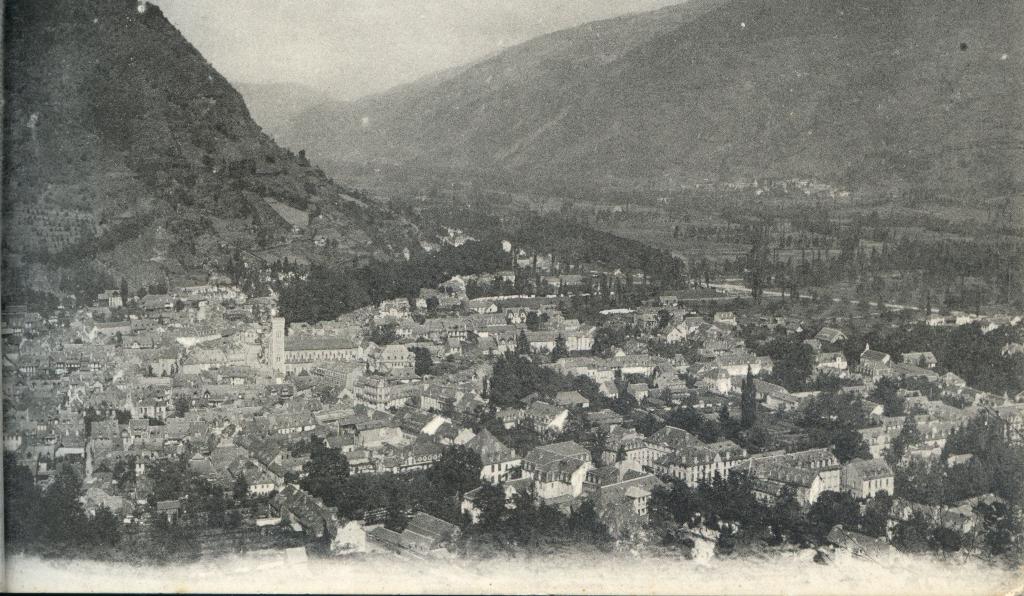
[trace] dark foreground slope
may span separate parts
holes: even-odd
[[[321,105],[296,118],[288,142],[326,160],[353,164],[380,163],[511,173],[518,180],[633,187],[766,176],[811,178],[855,188],[913,189],[998,196],[1021,189],[1024,169],[1024,43],[1024,4],[1014,0],[770,0],[693,1],[659,11],[594,23],[535,39],[470,67],[352,103]]]

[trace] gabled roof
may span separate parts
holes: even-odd
[[[487,465],[515,459],[516,456],[513,450],[502,443],[488,430],[485,428],[464,445],[479,454],[483,465]]]

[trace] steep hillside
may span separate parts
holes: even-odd
[[[253,122],[241,96],[204,59],[165,18],[157,7],[132,0],[9,1],[5,6],[4,217],[5,255],[22,258],[21,277],[88,265],[104,273],[142,282],[175,272],[211,267],[218,256],[238,248],[255,252],[286,243],[292,256],[331,258],[400,252],[411,241],[409,227],[384,209],[335,184],[303,157],[279,147]],[[315,251],[314,235],[330,237],[329,251]]]
[[[1024,184],[1024,68],[1024,5],[1015,0],[834,0],[730,0],[693,2],[654,12],[590,24],[533,40],[446,77],[422,82],[352,103],[318,106],[297,118],[288,141],[319,159],[353,164],[380,163],[499,172],[543,184],[559,181],[597,186],[670,188],[680,183],[768,176],[810,178],[855,188],[913,189],[993,196],[1019,191]]]

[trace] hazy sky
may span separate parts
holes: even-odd
[[[471,61],[538,35],[590,21],[679,3],[682,0],[153,0],[194,46],[224,75],[233,82],[300,82],[346,100],[413,80],[432,72]]]

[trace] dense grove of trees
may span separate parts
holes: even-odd
[[[312,442],[310,459],[304,466],[305,475],[300,481],[300,486],[323,501],[328,506],[338,507],[338,516],[349,519],[361,519],[369,512],[383,508],[387,513],[387,526],[400,531],[404,526],[405,515],[412,510],[423,511],[454,523],[461,522],[460,502],[461,495],[479,485],[480,459],[477,453],[462,446],[450,446],[446,448],[440,460],[427,470],[403,474],[370,474],[350,475],[347,460],[338,448],[327,448],[319,438]]]
[[[948,437],[941,456],[936,462],[914,461],[898,468],[896,492],[916,502],[938,505],[943,504],[950,505],[971,497],[992,493],[1014,505],[1024,505],[1024,447],[1012,444],[1007,434],[1014,432],[993,413],[987,413],[973,419]],[[965,463],[950,465],[946,463],[948,455],[971,454],[972,458]]]
[[[838,460],[843,463],[855,458],[872,459],[869,447],[857,429],[870,426],[859,397],[838,393],[823,393],[823,395],[810,399],[799,420],[799,425],[807,432],[801,448],[831,447]]]
[[[496,486],[485,485],[475,503],[480,510],[479,523],[467,527],[460,539],[460,551],[487,556],[502,553],[514,555],[519,554],[550,554],[561,549],[572,549],[575,553],[583,549],[610,550],[614,543],[606,526],[600,521],[592,503],[586,502],[575,508],[568,516],[551,506],[536,503],[532,493],[514,495],[511,509],[506,507],[505,488],[500,484]]]
[[[884,494],[860,504],[847,493],[824,492],[809,510],[804,511],[791,491],[785,491],[773,503],[765,504],[755,500],[750,479],[745,474],[734,472],[726,480],[716,475],[712,481],[703,481],[691,488],[678,481],[672,481],[667,487],[654,489],[651,505],[651,521],[654,526],[663,528],[674,523],[693,529],[701,527],[719,531],[718,550],[728,552],[740,541],[762,541],[772,545],[786,542],[807,546],[824,543],[829,531],[838,523],[846,529],[860,531],[873,536],[884,536],[891,500],[889,495]],[[665,534],[667,544],[676,541],[672,533]]]
[[[5,453],[4,464],[5,549],[10,553],[24,552],[49,556],[74,557],[87,550],[98,557],[113,549],[121,540],[120,523],[111,511],[101,507],[93,517],[87,516],[79,499],[82,487],[81,480],[72,468],[65,466],[59,468],[54,480],[44,491],[35,486],[31,470],[18,464],[13,455]]]
[[[296,279],[283,283],[280,288],[279,308],[282,315],[291,322],[330,320],[344,313],[388,299],[417,296],[420,288],[432,288],[456,274],[477,274],[498,270],[508,265],[508,255],[501,250],[500,242],[495,239],[476,242],[469,242],[459,247],[446,247],[436,253],[418,255],[407,261],[396,260],[372,263],[361,267],[339,269],[314,264],[304,279]]]
[[[863,333],[852,332],[847,341],[843,342],[842,349],[850,363],[857,362],[866,343],[870,344],[872,349],[888,353],[896,360],[901,353],[931,351],[935,354],[942,370],[948,370],[963,378],[970,386],[1000,395],[1007,393],[1012,396],[1024,389],[1024,354],[1003,355],[1002,350],[1010,342],[1024,342],[1024,335],[1020,328],[1003,326],[986,334],[978,323],[953,327],[932,327],[922,323],[902,328],[881,328]]]

